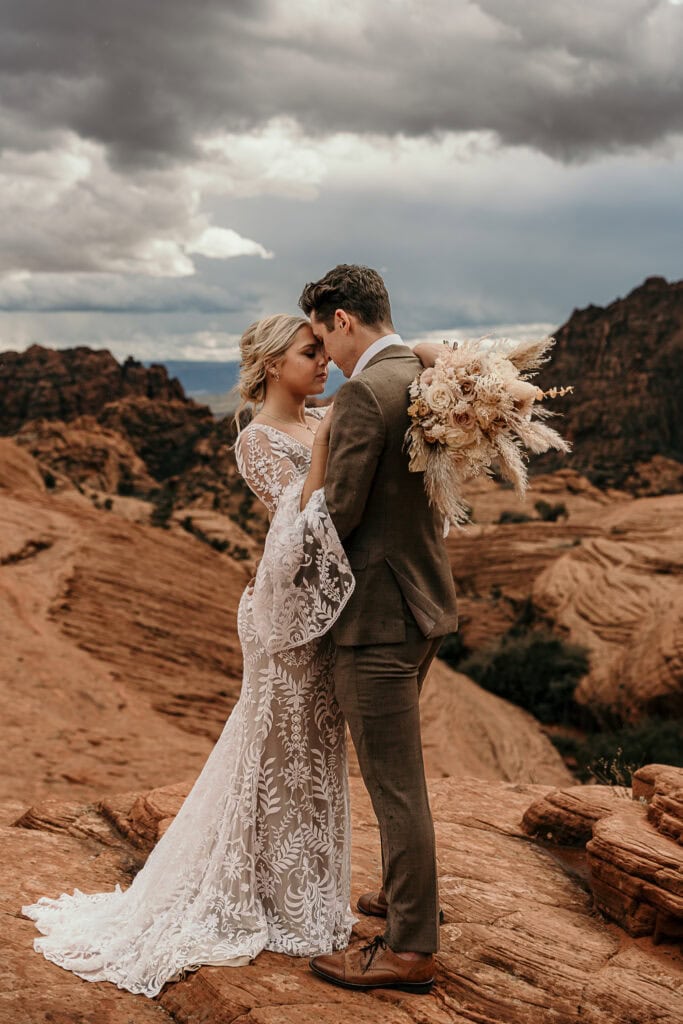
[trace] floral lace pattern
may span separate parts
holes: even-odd
[[[238,612],[238,630],[245,662],[241,695],[201,773],[176,818],[128,889],[87,895],[77,890],[54,899],[44,897],[23,910],[43,935],[33,945],[48,959],[90,981],[107,980],[130,991],[154,997],[167,982],[202,965],[240,965],[265,949],[303,956],[346,947],[354,919],[350,913],[350,827],[344,722],[332,691],[334,650],[327,634],[353,590],[353,576],[325,505],[323,491],[315,492],[304,511],[299,511],[301,491],[311,456],[306,446],[280,431],[253,423],[241,433],[237,448],[238,465],[248,484],[274,514],[256,581],[243,593]]]

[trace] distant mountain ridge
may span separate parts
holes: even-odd
[[[29,420],[42,418],[67,422],[81,415],[98,415],[106,403],[134,396],[151,400],[188,402],[180,381],[170,378],[164,366],[157,364],[147,367],[130,356],[121,365],[108,350],[93,350],[84,346],[71,349],[57,350],[33,344],[27,351],[19,353],[11,351],[0,353],[0,434],[13,434]]]
[[[555,385],[574,385],[574,394],[551,403],[564,417],[555,424],[573,443],[573,453],[567,457],[550,454],[534,461],[534,469],[542,472],[567,464],[585,474],[598,486],[625,486],[638,475],[639,468],[654,458],[683,462],[683,281],[669,283],[662,277],[651,277],[625,297],[618,299],[605,308],[592,305],[574,312],[567,323],[556,332],[556,343],[551,363],[544,367],[535,380],[543,389]]]

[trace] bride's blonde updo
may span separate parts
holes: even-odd
[[[239,430],[241,413],[248,404],[259,405],[265,400],[268,370],[279,358],[283,357],[301,328],[309,325],[308,320],[302,317],[288,314],[275,314],[263,318],[249,326],[243,334],[240,340],[241,363],[238,384],[240,403],[235,415],[235,421]]]

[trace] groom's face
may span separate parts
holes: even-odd
[[[336,314],[331,329],[326,326],[316,315],[314,309],[309,316],[315,338],[323,343],[327,356],[335,363],[346,377],[350,377],[356,362],[356,358],[351,345],[349,344],[347,319]]]

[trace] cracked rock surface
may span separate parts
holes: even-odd
[[[683,958],[677,945],[633,938],[594,912],[591,894],[580,880],[567,873],[550,851],[531,842],[519,823],[528,805],[547,793],[547,787],[466,779],[432,780],[430,789],[439,853],[441,903],[445,913],[434,988],[428,997],[382,990],[362,994],[333,987],[310,974],[305,960],[266,953],[243,968],[205,968],[164,989],[154,1002],[116,990],[111,985],[86,983],[51,964],[30,949],[35,927],[19,916],[19,905],[42,894],[56,895],[75,886],[90,892],[127,883],[188,788],[165,786],[161,792],[130,794],[118,803],[119,828],[112,825],[112,806],[61,807],[54,801],[0,830],[0,861],[3,875],[2,902],[5,915],[6,961],[16,981],[0,995],[0,1021],[123,1024],[173,1020],[177,1024],[291,1024],[358,1021],[370,1024],[438,1024],[472,1022],[492,1024],[624,1024],[679,1024],[683,1016]],[[376,886],[379,857],[378,830],[363,786],[352,779],[354,897]],[[354,931],[353,942],[370,938],[381,930],[380,922],[362,917]]]

